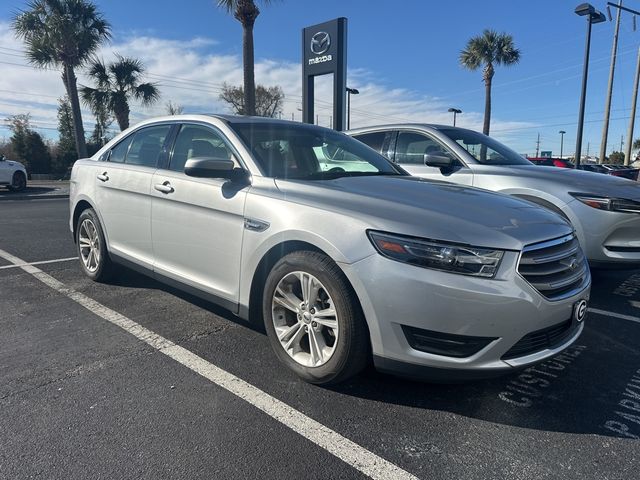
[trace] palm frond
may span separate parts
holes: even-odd
[[[97,112],[101,112],[109,109],[110,101],[110,92],[81,85],[79,89],[80,95],[83,102],[95,115]]]
[[[110,25],[96,8],[94,4],[86,0],[33,0],[27,4],[27,9],[19,12],[14,18],[12,26],[18,37],[24,39],[28,57],[34,64],[44,66],[65,64],[75,67],[82,65],[88,60],[101,43],[110,38]]]
[[[117,61],[109,65],[109,70],[113,78],[115,86],[124,91],[129,90],[133,90],[144,70],[144,66],[140,60],[129,57],[124,57],[117,54],[116,53]]]
[[[110,89],[111,87],[110,79],[108,70],[106,65],[103,60],[97,59],[99,58],[94,58],[90,63],[87,69],[87,74],[95,80],[98,88],[103,89]]]
[[[236,6],[237,6],[238,0],[218,0],[217,2],[217,6],[223,8],[228,11],[226,12],[231,12],[235,10]]]
[[[459,61],[462,66],[471,70],[475,70],[479,68],[490,64],[511,65],[517,63],[520,58],[520,51],[514,46],[513,37],[505,33],[499,33],[490,29],[485,29],[481,35],[471,38],[467,43],[465,49],[460,52]]]
[[[160,97],[160,93],[158,87],[157,89],[157,84],[151,83],[142,83],[135,88],[134,95],[135,98],[140,101],[143,106],[148,106],[158,101]]]

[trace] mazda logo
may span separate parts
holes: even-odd
[[[321,31],[314,34],[311,40],[310,48],[312,52],[317,55],[321,55],[325,53],[329,48],[331,43],[329,33]]]

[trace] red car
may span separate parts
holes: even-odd
[[[537,165],[546,166],[553,166],[563,168],[574,168],[573,164],[567,160],[559,158],[545,157],[527,157],[528,160]]]

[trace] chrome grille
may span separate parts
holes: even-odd
[[[539,292],[546,298],[550,300],[559,300],[574,294],[583,288],[589,276],[589,267],[576,236],[572,234],[561,238],[526,246],[521,255],[517,271]]]

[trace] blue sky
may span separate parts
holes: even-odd
[[[526,2],[501,0],[448,2],[419,0],[388,1],[368,0],[324,0],[320,3],[306,0],[277,0],[262,8],[255,27],[257,83],[281,84],[286,92],[285,116],[300,119],[300,28],[341,16],[348,17],[348,51],[349,83],[363,94],[353,98],[352,126],[409,121],[449,122],[448,106],[462,108],[459,124],[480,129],[484,102],[484,91],[480,72],[469,72],[458,65],[458,54],[469,38],[488,28],[511,33],[522,52],[521,64],[497,70],[494,81],[492,134],[524,153],[534,154],[537,134],[541,133],[541,149],[559,153],[560,130],[566,130],[565,153],[574,151],[586,22],[572,12],[579,1],[545,0]],[[188,0],[184,2],[111,0],[95,2],[113,25],[114,41],[102,53],[107,60],[113,51],[140,56],[161,87],[163,98],[183,104],[186,111],[208,111],[225,109],[216,99],[221,82],[237,83],[241,81],[241,26],[210,0]],[[8,23],[17,9],[24,7],[24,1],[4,0],[0,5],[0,68],[9,75],[0,75],[0,117],[29,110],[48,137],[55,134],[55,96],[63,93],[57,72],[41,72],[8,63],[24,64],[20,43],[9,38]],[[599,148],[613,32],[613,21],[593,26],[591,64],[583,151],[596,152]],[[640,31],[633,32],[631,15],[625,14],[621,26],[608,151],[620,148],[621,134],[626,135],[631,101],[632,85]],[[152,109],[134,108],[133,120],[162,113],[162,105]],[[329,105],[319,105],[320,124],[329,122]],[[640,9],[640,1],[625,0],[625,6]],[[604,10],[606,2],[594,2],[595,7]],[[86,120],[90,128],[91,118],[87,111]],[[328,99],[328,84],[323,92]]]

